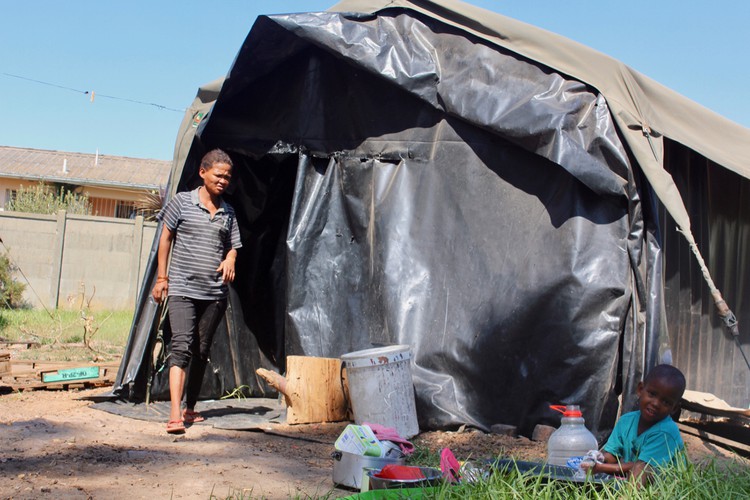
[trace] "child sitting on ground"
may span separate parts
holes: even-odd
[[[638,385],[639,410],[622,415],[616,424],[611,435],[602,450],[604,457],[604,463],[586,463],[581,466],[595,473],[604,473],[616,475],[624,475],[643,484],[650,478],[652,468],[669,464],[684,447],[678,428],[671,416],[677,408],[686,386],[685,376],[676,368],[665,364],[654,367]]]

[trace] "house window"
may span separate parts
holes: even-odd
[[[106,198],[90,197],[90,201],[92,209],[92,215],[105,217],[128,218],[134,217],[135,207],[132,201],[119,200]]]
[[[135,203],[131,201],[125,201],[117,200],[115,207],[115,212],[114,216],[118,218],[123,218],[128,219],[135,218],[136,212]]]
[[[15,201],[17,194],[17,190],[10,189],[6,189],[5,192],[5,202],[4,209],[6,210],[8,209],[10,204]]]
[[[111,217],[127,219],[133,218],[137,215],[137,211],[134,201],[120,200],[96,197],[90,197],[89,201],[91,205],[91,215],[106,217]]]
[[[96,216],[111,217],[115,217],[115,208],[116,200],[105,198],[91,197],[89,198],[91,205],[91,214]]]

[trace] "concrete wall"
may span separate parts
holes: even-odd
[[[56,215],[43,215],[14,212],[0,212],[0,237],[11,259],[20,269],[15,278],[26,284],[25,298],[32,307],[78,309],[84,299],[94,309],[130,309],[134,307],[156,231],[157,223],[144,221],[141,216],[133,220],[89,216],[69,215],[62,211]]]

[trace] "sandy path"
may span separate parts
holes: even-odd
[[[49,498],[208,499],[213,495],[217,498],[267,498],[271,499],[328,497],[333,498],[351,495],[352,491],[334,488],[332,480],[333,461],[330,456],[334,442],[347,423],[274,427],[273,433],[221,430],[210,425],[210,420],[193,426],[181,438],[165,434],[165,423],[130,419],[93,408],[91,402],[80,398],[106,392],[106,388],[83,391],[32,391],[0,394],[0,498],[28,499]],[[462,432],[425,432],[413,439],[418,447],[432,451],[448,446],[459,459],[513,456],[522,460],[544,460],[546,443],[477,432]],[[736,460],[727,450],[683,434],[689,457],[696,463],[707,459]]]
[[[166,435],[163,423],[135,420],[90,408],[91,402],[75,399],[92,392],[33,391],[0,395],[0,497],[5,498],[209,498],[212,493],[222,499],[232,492],[252,491],[252,498],[285,498],[328,493],[333,490],[331,444],[344,424],[309,426],[311,438],[321,443],[254,432],[218,430],[205,423],[193,425],[181,438]],[[336,490],[332,496],[347,495],[351,492]]]

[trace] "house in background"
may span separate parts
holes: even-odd
[[[41,182],[51,185],[65,185],[77,194],[88,195],[91,206],[91,215],[131,219],[136,213],[136,203],[150,193],[157,193],[166,187],[172,163],[170,161],[124,157],[107,155],[0,146],[0,208],[5,209],[20,187],[31,188]]]

